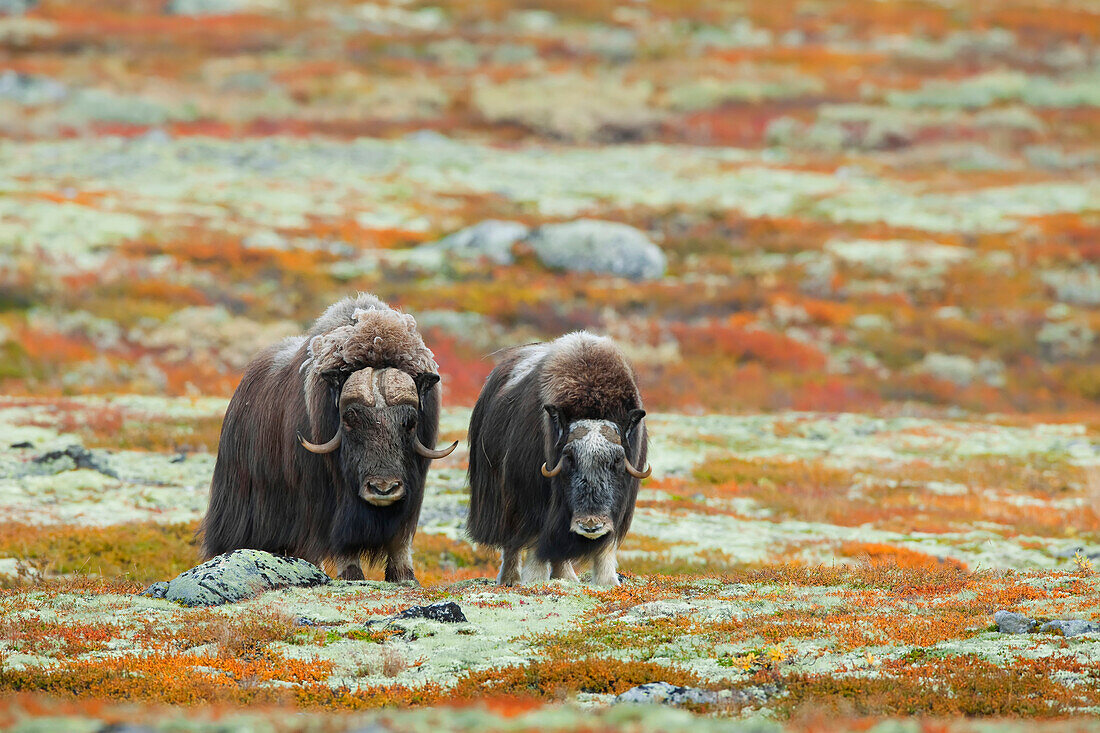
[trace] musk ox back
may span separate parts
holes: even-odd
[[[641,478],[646,477],[647,439],[643,408],[634,373],[621,351],[608,339],[579,331],[548,343],[525,346],[509,351],[490,375],[475,405],[469,430],[471,503],[467,531],[473,541],[502,548],[502,561],[498,582],[504,585],[561,577],[577,579],[572,563],[591,559],[595,584],[618,585],[615,551],[629,529]],[[520,573],[520,552],[527,554]]]
[[[241,547],[292,555],[330,567],[347,579],[362,579],[361,559],[386,562],[386,580],[412,580],[411,545],[421,506],[428,462],[451,452],[432,450],[437,433],[441,397],[436,363],[410,316],[399,313],[372,296],[361,294],[334,304],[319,318],[306,336],[291,338],[260,353],[248,367],[226,411],[211,488],[210,504],[202,525],[204,555],[210,557]]]

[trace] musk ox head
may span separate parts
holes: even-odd
[[[638,470],[631,461],[632,448],[640,422],[646,413],[641,409],[632,410],[623,424],[603,419],[584,419],[568,422],[559,407],[546,405],[547,421],[557,460],[553,469],[544,463],[541,469],[542,475],[550,479],[562,505],[571,512],[570,531],[586,539],[597,539],[615,530],[617,520],[626,510],[629,482],[648,477],[651,471],[648,467],[643,471]]]
[[[439,376],[427,371],[414,377],[396,368],[363,368],[350,374],[341,387],[339,399],[340,424],[333,438],[321,445],[311,443],[299,435],[298,439],[305,448],[313,453],[328,454],[339,450],[338,463],[346,484],[358,493],[359,498],[373,505],[382,507],[394,504],[405,497],[408,482],[407,473],[416,455],[431,459],[446,457],[456,448],[457,441],[445,450],[434,450],[422,445],[417,434],[423,396],[439,381]]]

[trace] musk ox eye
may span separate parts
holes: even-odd
[[[362,423],[361,417],[355,410],[348,410],[344,412],[342,419],[346,427],[353,430],[361,427]]]
[[[418,422],[416,415],[411,415],[405,419],[404,425],[406,430],[410,432],[416,429]]]

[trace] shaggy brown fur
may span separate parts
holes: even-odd
[[[373,296],[361,293],[355,300],[349,299],[331,307],[319,318],[310,332],[308,356],[301,368],[305,376],[305,392],[311,396],[308,405],[311,423],[315,423],[327,390],[326,383],[334,384],[352,372],[365,367],[396,368],[413,375],[439,372],[431,351],[425,345],[412,316],[395,311]],[[328,440],[313,434],[313,440]]]
[[[529,345],[508,351],[490,375],[474,409],[469,430],[471,499],[467,533],[477,543],[499,547],[504,553],[500,583],[514,583],[514,554],[525,548],[533,551],[532,561],[561,563],[572,560],[597,558],[612,552],[629,529],[640,481],[620,469],[601,471],[600,476],[569,476],[575,465],[555,478],[545,478],[539,471],[544,462],[553,467],[573,439],[584,436],[592,426],[576,432],[571,428],[577,420],[601,420],[597,431],[639,468],[646,464],[647,438],[642,403],[631,366],[612,341],[583,332],[566,335],[550,343]],[[600,494],[599,510],[611,518],[615,530],[597,539],[587,539],[569,530],[575,513],[586,511],[584,494]]]
[[[209,557],[242,547],[298,556],[318,564],[333,557],[357,565],[361,554],[371,561],[387,558],[387,579],[403,580],[413,576],[405,560],[418,518],[429,461],[412,451],[412,432],[402,426],[415,423],[415,434],[425,446],[435,445],[441,397],[435,360],[418,333],[412,317],[393,310],[373,296],[363,294],[337,302],[318,319],[307,336],[287,340],[262,352],[248,367],[227,409],[211,489],[210,505],[202,526],[204,556]],[[335,453],[316,456],[298,444],[297,432],[318,444],[330,440],[341,426],[341,389],[352,372],[367,368],[397,368],[408,373],[418,389],[419,404],[361,408],[377,412],[366,415],[378,428],[367,437],[354,431]],[[390,506],[375,507],[360,499],[356,466],[363,470],[400,479],[407,491],[404,499]]]
[[[636,383],[635,372],[622,353],[610,340],[597,338],[584,331],[562,337],[550,344],[551,349],[541,366],[540,390],[544,404],[557,406],[572,419],[605,418],[627,412],[641,405]]]

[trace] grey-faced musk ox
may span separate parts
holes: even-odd
[[[202,524],[203,553],[207,558],[242,547],[301,557],[349,579],[363,579],[361,559],[374,564],[384,560],[387,581],[414,580],[411,553],[429,463],[455,449],[435,450],[441,398],[437,365],[410,316],[397,312],[373,296],[362,294],[335,303],[317,320],[306,336],[290,338],[261,352],[248,367],[227,409],[223,424],[208,510]]]
[[[556,577],[578,580],[572,564],[591,559],[595,585],[619,585],[615,552],[629,528],[641,479],[647,477],[647,432],[643,419],[645,414],[632,367],[612,341],[586,332],[576,332],[547,343],[524,346],[509,351],[490,374],[474,408],[469,430],[471,503],[467,531],[473,542],[501,548],[502,558],[498,582],[502,585],[536,582]]]

